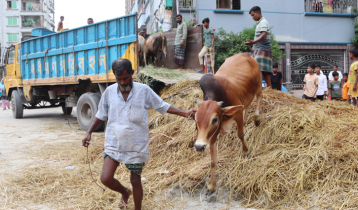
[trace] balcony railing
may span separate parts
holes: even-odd
[[[42,27],[41,20],[42,19],[38,16],[22,16],[22,27],[33,27],[35,28]]]
[[[194,0],[179,0],[179,8],[191,8],[194,6],[193,2],[194,4]]]
[[[306,12],[330,13],[346,13],[351,14],[354,7],[357,7],[357,1],[355,0],[305,0],[305,8]]]
[[[145,12],[145,8],[146,0],[139,0],[138,3],[138,13],[140,14],[144,12]]]
[[[49,3],[50,8],[53,8],[54,10],[54,1],[52,0],[50,0]]]

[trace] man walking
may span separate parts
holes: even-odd
[[[179,25],[178,26],[176,32],[175,40],[174,55],[175,59],[175,63],[178,64],[180,69],[183,69],[184,62],[185,52],[187,37],[187,25],[186,23],[182,21],[182,16],[183,15],[179,14],[176,16],[176,20]]]
[[[101,182],[106,186],[112,190],[122,194],[120,208],[124,208],[127,203],[132,191],[121,184],[118,180],[113,177],[119,163],[123,163],[131,172],[130,179],[133,189],[134,204],[136,210],[140,210],[143,196],[143,190],[141,180],[141,175],[143,167],[150,157],[149,152],[148,108],[154,109],[164,115],[166,112],[187,118],[196,111],[193,109],[186,111],[176,108],[165,102],[148,86],[140,83],[134,82],[132,76],[134,73],[131,62],[126,59],[117,59],[112,64],[112,68],[117,82],[106,89],[103,94],[100,101],[95,119],[82,142],[83,146],[88,147],[93,130],[99,126],[103,121],[107,121],[107,125],[105,133],[105,138],[104,163],[101,176]]]
[[[57,32],[60,32],[63,28],[63,26],[64,16],[62,16],[61,15],[60,20],[58,24]]]
[[[272,75],[272,45],[270,41],[271,37],[271,33],[269,24],[266,19],[262,16],[261,12],[261,8],[257,6],[254,6],[249,13],[255,21],[258,21],[255,32],[255,40],[250,40],[244,44],[247,45],[253,45],[254,57],[259,64],[260,65],[260,69],[267,84],[267,87],[271,87],[270,73]]]

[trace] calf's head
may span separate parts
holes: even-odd
[[[224,102],[220,102],[208,100],[209,101],[196,101],[199,105],[198,109],[196,113],[195,117],[197,124],[198,135],[195,143],[195,147],[196,151],[200,152],[204,152],[208,145],[215,143],[218,134],[222,128],[223,124],[225,124],[228,120],[230,121],[234,116],[237,111],[241,109],[241,106],[231,106],[223,108],[221,107]]]

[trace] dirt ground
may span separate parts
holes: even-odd
[[[23,196],[20,188],[15,194],[13,189],[10,193],[8,189],[14,185],[12,181],[14,176],[20,176],[30,168],[45,167],[60,171],[66,171],[68,166],[81,167],[72,164],[74,157],[79,154],[77,152],[85,149],[80,146],[81,140],[85,133],[84,131],[79,131],[79,126],[77,122],[75,109],[70,116],[63,115],[61,108],[48,108],[50,109],[24,110],[24,117],[21,119],[14,119],[11,110],[0,111],[0,209],[38,209],[42,210],[53,209],[92,209],[90,206],[67,203],[68,207],[61,207],[55,206],[53,201],[44,199],[37,203],[32,199],[26,199],[38,196],[37,194],[31,195],[27,194]],[[183,193],[178,189],[168,189],[167,195],[178,198],[171,201],[175,203],[174,209],[242,209],[240,202],[232,201],[230,205],[227,205],[227,192],[220,192],[215,197],[205,195],[205,193],[196,194],[194,198],[187,193]],[[92,134],[92,138],[102,139],[104,135],[103,133]],[[162,202],[162,196],[156,196],[155,200]],[[92,179],[87,174],[84,179]],[[64,152],[69,148],[73,148],[72,151]],[[144,206],[143,209],[152,209]],[[93,183],[93,189],[97,189]],[[100,167],[96,169],[100,172]],[[118,169],[116,173],[121,173]],[[130,186],[128,182],[124,184]],[[215,201],[220,199],[221,202]],[[112,202],[117,203],[118,201]]]

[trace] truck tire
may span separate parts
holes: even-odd
[[[100,124],[102,125],[100,126],[99,126],[97,131],[104,131],[106,126],[106,123],[104,122]],[[101,97],[101,93],[100,92],[96,92],[95,94],[98,98],[98,101],[100,101]]]
[[[62,110],[65,115],[71,115],[73,108],[74,107],[66,107],[65,103],[63,103],[62,106]]]
[[[13,115],[14,118],[18,119],[23,117],[23,105],[21,99],[21,97],[18,91],[17,90],[13,90],[11,96],[11,107]]]
[[[87,131],[90,127],[95,118],[95,116],[98,110],[98,107],[100,99],[99,95],[95,93],[86,93],[81,96],[78,101],[77,106],[77,119],[79,124],[82,129],[82,130]],[[93,131],[98,131],[104,128],[103,127],[104,122],[103,122]]]

